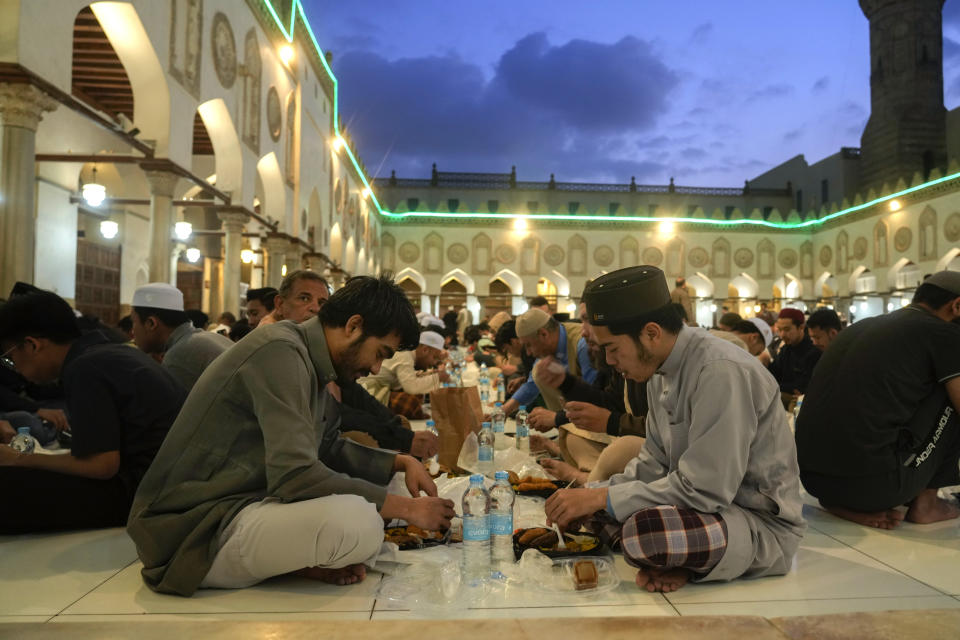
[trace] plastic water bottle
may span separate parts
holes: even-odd
[[[482,422],[480,431],[478,435],[479,448],[478,453],[478,470],[484,475],[489,477],[493,474],[494,468],[494,456],[495,436],[490,422]]]
[[[516,415],[516,435],[515,433],[516,448],[524,452],[529,453],[530,449],[529,432],[529,428],[527,424],[527,419],[528,415],[525,405],[520,407]]]
[[[495,475],[495,483],[490,490],[490,524],[493,565],[499,569],[514,562],[513,539],[513,510],[515,495],[508,479],[507,471],[497,471]]]
[[[504,433],[505,427],[505,414],[502,407],[502,402],[498,401],[494,405],[494,410],[491,417],[493,430],[496,439],[497,438]]]
[[[20,453],[32,453],[35,449],[36,445],[36,441],[30,434],[30,427],[20,427],[16,436],[13,437],[9,446]]]
[[[490,538],[489,517],[491,501],[490,496],[484,486],[484,475],[475,474],[470,477],[470,484],[462,498],[463,532],[463,573],[468,582],[476,582],[487,578],[490,574]]]
[[[486,364],[482,363],[479,369],[479,373],[478,384],[480,392],[482,405],[485,407],[489,404],[490,381]]]
[[[438,462],[439,452],[427,460],[428,462],[429,472],[433,475],[439,472],[439,460]],[[439,433],[436,427],[434,420],[426,420],[426,427],[430,432],[439,437]]]
[[[502,373],[498,374],[496,382],[496,400],[499,404],[505,402],[505,386],[504,377]]]

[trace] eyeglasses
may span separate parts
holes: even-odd
[[[14,362],[9,356],[14,350],[20,346],[20,344],[16,344],[9,349],[0,356],[0,365],[11,370],[16,371],[16,367]]]

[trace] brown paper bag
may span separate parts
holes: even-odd
[[[439,434],[439,450],[438,459],[439,463],[451,469],[458,470],[457,462],[463,442],[470,433],[479,433],[483,416],[478,387],[447,387],[430,392],[430,403],[432,416]]]

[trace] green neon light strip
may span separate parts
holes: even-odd
[[[353,152],[344,139],[343,148],[365,188],[369,190],[371,199],[377,212],[382,216],[393,219],[425,218],[496,220],[501,219],[520,219],[577,222],[635,222],[652,223],[671,222],[679,224],[725,226],[754,226],[781,229],[798,229],[819,225],[836,218],[856,212],[935,185],[960,178],[959,172],[934,180],[858,205],[818,218],[796,223],[744,219],[736,220],[720,220],[692,218],[637,216],[580,216],[552,214],[487,213],[481,212],[450,213],[446,212],[417,212],[395,213],[382,207],[372,187]],[[301,0],[294,0],[287,29],[270,0],[262,0],[286,40],[293,43],[297,16],[315,48],[322,65],[334,87],[333,114],[334,135],[343,138],[339,126],[339,94],[338,81],[330,67],[307,19]]]

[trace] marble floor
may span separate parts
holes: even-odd
[[[640,592],[632,583],[633,571],[617,556],[615,569],[623,582],[615,589],[602,595],[537,597],[521,591],[499,590],[469,607],[444,616],[467,619],[492,619],[679,616],[759,616],[765,618],[914,609],[960,609],[960,520],[930,525],[905,524],[895,531],[871,530],[836,518],[807,501],[804,511],[809,527],[790,574],[781,577],[687,586],[668,595]],[[274,579],[242,591],[204,591],[189,599],[153,593],[142,584],[134,546],[121,529],[60,534],[0,537],[0,623],[30,623],[164,621],[337,621],[420,619],[431,615],[377,597],[384,575],[373,570],[364,582],[344,588],[292,577]]]

